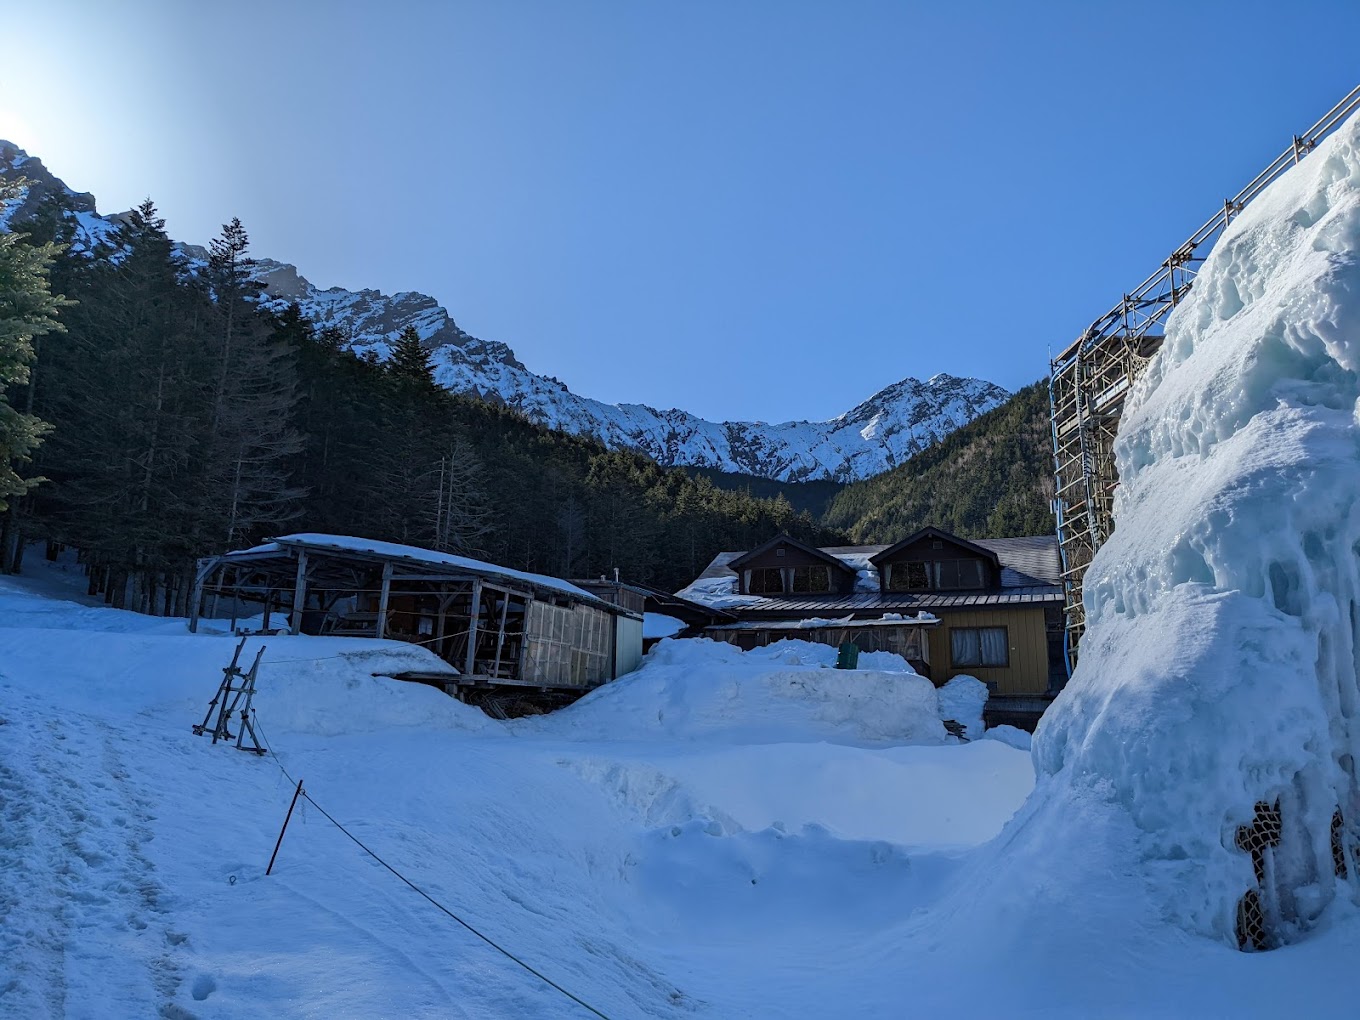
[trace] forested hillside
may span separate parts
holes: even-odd
[[[291,531],[330,531],[472,553],[510,566],[564,576],[597,575],[619,568],[624,577],[675,588],[688,582],[719,549],[749,547],[785,530],[815,543],[837,540],[783,499],[764,499],[658,466],[643,455],[607,450],[597,441],[549,431],[508,410],[451,395],[434,384],[427,350],[409,329],[387,362],[356,357],[335,330],[319,330],[294,308],[271,314],[253,300],[247,232],[234,220],[212,244],[207,260],[188,259],[174,248],[151,202],[126,216],[110,245],[58,253],[51,270],[52,291],[73,301],[58,312],[63,332],[44,338],[30,376],[9,385],[9,402],[52,426],[29,464],[10,458],[27,479],[47,478],[5,511],[1,567],[12,567],[25,541],[44,539],[77,547],[92,569],[92,586],[118,605],[159,612],[182,612],[195,558]],[[72,217],[55,199],[14,229],[28,233],[22,244],[71,241]]]
[[[716,469],[690,467],[686,469],[691,475],[707,479],[720,489],[748,493],[756,497],[774,499],[784,497],[796,511],[806,511],[816,519],[820,519],[830,507],[834,498],[848,483],[829,479],[820,479],[792,482],[746,474],[722,471]]]
[[[867,544],[893,542],[921,527],[933,524],[964,537],[1006,537],[1053,533],[1055,525],[1049,508],[1053,493],[1047,386],[1042,380],[1020,390],[1005,404],[983,415],[899,467],[871,479],[849,485],[835,496],[822,522],[828,527],[848,533],[854,541]]]

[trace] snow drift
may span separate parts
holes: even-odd
[[[1360,124],[1354,119],[1246,209],[1211,253],[1188,299],[1170,318],[1163,347],[1129,397],[1115,449],[1121,482],[1116,505],[1117,529],[1085,574],[1088,626],[1076,675],[1041,724],[1033,747],[1040,783],[1031,811],[1076,845],[1096,812],[1107,811],[1135,865],[1152,890],[1151,905],[1188,931],[1237,944],[1237,904],[1258,883],[1251,856],[1236,845],[1239,827],[1252,825],[1257,804],[1280,805],[1280,844],[1267,852],[1260,892],[1270,942],[1293,940],[1354,886],[1357,871],[1351,836],[1360,817],[1356,791],[1360,572]]]
[[[674,739],[739,738],[747,742],[811,739],[866,744],[939,744],[945,741],[939,698],[930,681],[916,674],[900,656],[885,652],[863,653],[858,670],[832,670],[838,652],[834,647],[797,640],[784,640],[746,653],[731,644],[701,639],[663,640],[649,653],[640,669],[594,691],[579,702],[532,723],[544,732],[588,735],[597,739]]]

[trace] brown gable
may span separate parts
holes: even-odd
[[[853,592],[858,571],[839,559],[786,535],[780,535],[759,547],[732,560],[726,566],[739,577],[739,589],[742,594],[760,594],[802,592],[812,595],[824,595]]]
[[[938,528],[926,527],[870,557],[871,562],[876,566],[895,561],[909,558],[919,544],[925,543],[924,548],[934,550],[937,556],[939,551],[934,549],[933,542],[939,541],[949,544],[965,555],[978,557],[987,560],[998,572],[1001,566],[998,556],[994,551],[975,544]]]

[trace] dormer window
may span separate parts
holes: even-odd
[[[822,550],[806,545],[787,535],[781,535],[754,550],[739,555],[729,561],[728,566],[739,578],[739,591],[743,594],[766,596],[793,594],[800,596],[816,596],[853,590],[856,574],[854,568]]]
[[[813,565],[791,568],[792,581],[791,590],[795,593],[825,593],[831,591],[831,580],[829,568],[825,566]]]
[[[947,560],[911,560],[888,564],[887,590],[894,591],[951,590],[977,590],[985,587],[985,571],[982,561],[974,559],[951,559]]]
[[[784,593],[785,589],[783,582],[783,571],[778,568],[758,568],[750,571],[748,585],[748,592],[753,595]]]

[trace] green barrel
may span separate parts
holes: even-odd
[[[839,651],[836,668],[841,669],[856,669],[858,664],[859,648],[853,641],[846,641],[839,645]]]

